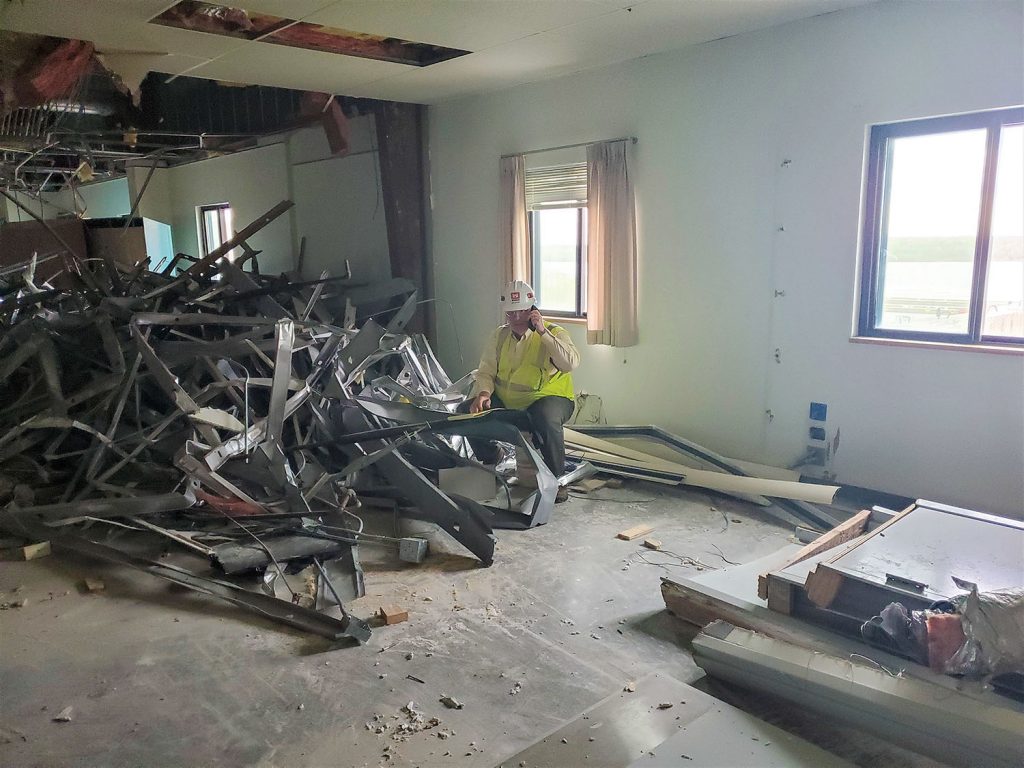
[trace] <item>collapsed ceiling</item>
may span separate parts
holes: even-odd
[[[133,75],[119,71],[87,41],[0,31],[0,188],[32,196],[124,175],[129,164],[170,166],[254,146],[258,137],[321,121],[327,129],[333,154],[346,152],[344,119],[370,110],[375,102],[313,92],[254,85],[242,86],[186,77],[169,79],[156,73]]]

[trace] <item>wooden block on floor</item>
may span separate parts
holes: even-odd
[[[572,485],[572,489],[585,493],[590,493],[605,487],[608,485],[606,480],[598,478],[586,478]]]
[[[408,620],[408,612],[404,609],[398,606],[382,606],[380,609],[380,614],[386,625],[391,625],[403,622]]]
[[[656,550],[660,550],[662,547],[662,542],[659,540],[654,538],[644,539],[643,546],[649,549]]]
[[[47,556],[51,554],[51,546],[49,541],[45,541],[39,543],[28,545],[20,548],[17,552],[17,557],[22,560],[27,561]]]
[[[83,582],[84,589],[88,592],[97,592],[105,590],[105,584],[102,580],[85,578]]]
[[[635,539],[650,533],[655,529],[651,526],[647,525],[638,525],[622,531],[617,534],[616,538],[627,541],[631,541]]]

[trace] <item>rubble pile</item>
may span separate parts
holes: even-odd
[[[493,562],[495,527],[527,528],[549,519],[557,482],[520,432],[514,411],[471,417],[454,415],[469,389],[469,377],[452,383],[422,334],[404,333],[419,304],[413,284],[404,278],[368,285],[346,276],[304,280],[297,275],[263,276],[247,239],[291,206],[285,201],[201,260],[180,256],[158,271],[61,254],[64,269],[44,281],[36,277],[37,260],[2,271],[0,311],[0,526],[4,533],[143,570],[319,634],[366,640],[370,627],[346,613],[342,603],[364,593],[357,544],[372,540],[353,509],[365,504],[383,504],[438,525],[486,566]],[[514,445],[538,468],[538,489],[527,496],[487,505],[443,491],[436,485],[440,469],[477,466],[461,435],[489,437]],[[206,574],[160,562],[118,545],[126,529],[208,558],[211,570]],[[415,562],[423,558],[418,542],[373,536],[373,543],[392,544]],[[248,590],[222,577],[262,572],[264,591]],[[341,605],[340,621],[319,611]],[[304,567],[310,582],[287,578]],[[275,596],[282,584],[291,595],[290,603]]]

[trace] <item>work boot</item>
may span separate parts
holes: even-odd
[[[569,499],[569,495],[568,488],[564,486],[559,486],[556,492],[554,503],[563,503]]]

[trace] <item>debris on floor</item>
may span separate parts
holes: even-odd
[[[571,486],[571,490],[586,494],[588,494],[606,487],[610,484],[603,478],[596,477],[594,478],[588,478],[575,483]]]
[[[655,529],[652,526],[640,524],[621,531],[616,534],[616,538],[626,541],[630,541],[650,533]]]
[[[671,613],[704,629],[693,643],[695,661],[713,676],[797,703],[950,764],[1007,766],[1024,764],[1024,642],[1024,573],[1021,569],[1024,522],[921,500],[896,513],[879,507],[863,511],[802,547],[794,543],[761,560],[688,579],[662,578],[662,593]]]
[[[655,426],[615,426],[591,424],[574,424],[564,430],[567,454],[588,461],[603,474],[610,474],[622,478],[636,478],[669,485],[686,485],[709,489],[760,505],[791,520],[807,523],[818,529],[828,529],[841,520],[821,508],[832,504],[842,491],[838,486],[800,482],[800,473],[730,459]]]
[[[463,709],[464,704],[447,695],[442,695],[439,700],[445,707],[452,709]]]
[[[133,267],[60,251],[63,270],[43,282],[36,277],[37,258],[0,272],[0,394],[5,403],[0,426],[0,531],[32,542],[20,550],[24,560],[64,552],[134,568],[330,639],[368,640],[370,626],[347,612],[344,603],[365,594],[359,546],[390,547],[406,562],[423,562],[427,541],[368,534],[357,510],[378,507],[435,524],[487,567],[494,561],[494,528],[528,529],[551,519],[558,482],[523,433],[525,413],[500,409],[469,417],[454,414],[471,387],[471,376],[452,382],[421,333],[407,333],[421,303],[410,279],[363,283],[350,274],[304,281],[298,274],[262,275],[248,239],[293,206],[285,200],[199,260],[182,255],[153,270],[144,260]],[[465,436],[498,440],[513,446],[522,464],[536,469],[537,488],[482,503],[438,490],[438,471],[459,466],[487,470],[472,458]],[[579,481],[595,471],[584,462],[571,462],[564,483]],[[166,550],[202,562],[198,568],[158,559]],[[389,625],[408,618],[400,609],[384,616]],[[255,590],[235,582],[259,576]]]
[[[27,561],[34,560],[51,554],[51,546],[49,540],[22,547],[16,550],[20,560]]]
[[[392,625],[407,621],[409,617],[408,611],[397,606],[382,606],[380,609],[380,615],[386,625]]]

